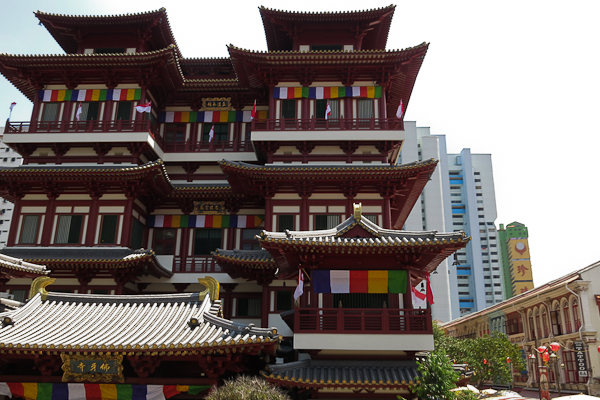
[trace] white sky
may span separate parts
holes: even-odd
[[[534,277],[536,287],[600,259],[600,246],[593,233],[599,225],[597,178],[599,170],[596,159],[600,150],[600,131],[597,119],[600,99],[600,2],[593,0],[549,1],[476,1],[421,0],[398,2],[388,41],[388,49],[401,49],[429,41],[430,48],[416,82],[405,119],[417,121],[417,125],[431,127],[431,134],[446,134],[449,153],[470,147],[472,153],[492,153],[498,213],[497,224],[518,221],[528,226]],[[21,0],[3,8],[3,21],[0,25],[0,52],[16,54],[57,54],[64,53],[32,13],[37,10],[54,13],[86,15],[108,15],[148,11],[166,7],[172,30],[184,57],[227,57],[226,45],[230,43],[241,48],[264,51],[267,47],[258,6],[294,11],[345,11],[388,6],[391,0],[352,1],[276,0],[253,2],[248,0],[208,1],[38,0]],[[28,121],[31,113],[32,104],[3,77],[0,81],[0,121],[7,121],[10,102],[17,101],[11,121]]]

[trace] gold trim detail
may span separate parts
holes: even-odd
[[[362,212],[362,203],[354,203],[353,206],[353,216],[355,220],[359,221],[361,220]]]
[[[214,278],[209,276],[204,277],[206,278],[198,278],[198,282],[202,285],[206,287],[206,290],[200,292],[199,298],[200,302],[204,300],[207,294],[210,295],[210,298],[212,301],[219,300],[219,296],[220,286],[219,282]]]
[[[63,362],[62,369],[64,371],[62,379],[63,382],[79,382],[86,381],[95,382],[99,381],[108,382],[115,382],[124,383],[122,360],[123,362],[123,355],[98,355],[94,356],[72,355],[61,353],[61,358]],[[116,362],[117,366],[117,373],[112,374],[106,373],[92,373],[88,372],[80,373],[71,369],[71,362],[82,362],[85,361],[109,361]]]
[[[46,287],[54,283],[56,280],[55,278],[51,278],[46,276],[35,278],[32,282],[29,294],[29,299],[32,299],[36,294],[41,293],[42,300],[46,300],[48,293]]]

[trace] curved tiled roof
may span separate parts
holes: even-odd
[[[121,25],[124,26],[146,24],[149,28],[154,30],[155,36],[158,40],[158,45],[162,47],[166,47],[171,44],[176,44],[167,16],[166,9],[163,7],[157,10],[137,13],[132,13],[113,15],[105,15],[101,16],[95,15],[69,15],[48,13],[38,10],[35,15],[46,28],[64,50],[68,53],[76,53],[78,44],[74,34],[65,34],[65,32],[76,27],[97,27]]]
[[[166,352],[182,352],[209,351],[232,346],[272,345],[274,350],[281,339],[275,328],[268,329],[256,328],[252,325],[239,324],[217,317],[216,312],[219,302],[212,303],[208,295],[200,302],[198,293],[190,293],[163,295],[91,295],[55,293],[49,292],[44,301],[39,293],[21,308],[0,314],[0,318],[9,318],[13,322],[0,327],[0,353],[26,351],[30,352],[102,350],[108,352],[123,352],[160,350]]]
[[[40,265],[24,261],[23,258],[16,258],[4,254],[0,254],[0,275],[5,275],[13,277],[35,277],[48,274],[49,272],[44,265]]]
[[[221,263],[221,260],[250,267],[254,266],[259,267],[266,267],[264,266],[276,267],[273,258],[269,252],[265,250],[239,250],[235,249],[233,250],[217,249],[210,254]]]
[[[156,256],[153,250],[120,248],[107,247],[103,248],[91,247],[6,247],[1,250],[0,256],[15,256],[29,261],[40,262],[50,265],[54,268],[60,268],[75,264],[79,268],[84,268],[89,267],[107,269],[121,269],[142,263],[149,266],[148,271],[157,276],[165,277],[169,277],[173,275],[172,271],[161,265]]]
[[[363,40],[363,46],[369,48],[379,48],[384,49],[386,45],[390,26],[395,8],[394,4],[383,8],[358,11],[332,12],[297,12],[283,11],[266,8],[262,6],[259,9],[263,22],[267,43],[269,49],[278,49],[291,46],[291,40],[282,27],[291,23],[302,27],[303,24],[322,24],[361,23],[369,27]]]
[[[416,362],[412,361],[368,361],[305,360],[283,364],[269,365],[267,371],[261,373],[268,381],[286,387],[294,387],[345,388],[359,388],[363,387],[396,389],[413,384],[418,380],[418,374]]]

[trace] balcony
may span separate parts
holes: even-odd
[[[404,127],[403,120],[395,118],[331,118],[327,120],[323,119],[311,118],[309,119],[261,119],[252,121],[252,131],[277,131],[281,130],[300,131],[336,131],[359,130],[380,130],[403,131]]]
[[[182,153],[205,152],[253,152],[254,150],[251,142],[247,141],[214,141],[210,142],[204,141],[200,141],[170,142],[165,141],[160,145],[165,153]]]
[[[189,257],[175,256],[174,259],[173,272],[180,273],[212,273],[223,272],[220,266],[215,261],[212,256],[201,256]]]
[[[109,121],[93,120],[88,121],[40,121],[35,123],[25,122],[8,122],[5,128],[5,133],[88,133],[111,132],[149,132],[156,139],[158,131],[158,126],[150,121],[124,120]]]
[[[294,310],[293,328],[295,333],[367,333],[390,334],[433,334],[430,309],[355,309],[333,308],[301,308]]]

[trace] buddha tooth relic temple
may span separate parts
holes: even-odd
[[[413,294],[444,259],[469,243],[463,232],[408,232],[401,229],[438,163],[434,159],[405,164],[397,163],[404,138],[403,116],[429,45],[425,43],[402,50],[385,50],[395,5],[373,10],[342,12],[288,12],[259,7],[268,46],[267,53],[228,46],[229,58],[186,58],[176,44],[165,9],[135,14],[104,16],[75,16],[38,12],[34,14],[65,52],[59,55],[0,55],[0,73],[34,103],[30,121],[7,121],[3,141],[23,156],[23,166],[0,169],[0,195],[15,203],[8,241],[0,256],[0,292],[6,292],[0,307],[0,395],[29,399],[204,398],[210,387],[240,374],[258,375],[289,392],[293,399],[395,399],[417,381],[416,353],[434,349],[431,308],[413,308]]]

